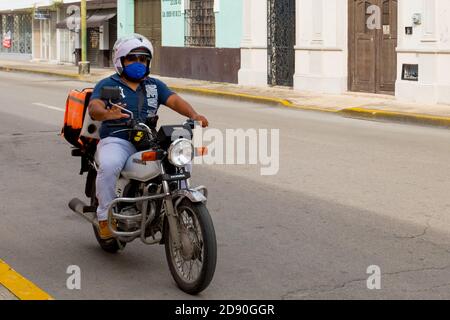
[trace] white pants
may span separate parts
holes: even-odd
[[[97,215],[98,221],[103,221],[107,220],[108,214],[108,207],[112,200],[116,199],[116,182],[128,159],[132,155],[137,152],[137,151],[133,144],[126,140],[114,137],[108,137],[101,140],[100,141],[97,147],[97,153],[96,157],[99,167],[96,180],[96,194],[99,204],[97,210]],[[192,173],[192,164],[188,164],[184,169]],[[181,185],[182,189],[186,186],[183,180]]]
[[[132,143],[123,139],[112,137],[101,139],[97,147],[97,159],[99,167],[96,180],[96,195],[99,202],[99,205],[97,209],[97,216],[99,221],[103,221],[107,220],[108,212],[108,207],[111,201],[115,199],[116,197],[115,189],[117,180],[129,157],[137,151]]]

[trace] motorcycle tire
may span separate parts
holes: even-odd
[[[166,220],[164,224],[164,231],[166,239],[165,246],[166,257],[170,271],[176,283],[181,290],[191,295],[195,295],[206,289],[212,280],[215,272],[217,257],[217,247],[215,231],[211,217],[204,203],[193,203],[187,199],[185,199],[178,205],[178,212],[182,212],[187,209],[189,211],[194,214],[200,228],[202,235],[202,245],[201,245],[203,253],[201,270],[198,277],[193,281],[186,281],[177,270],[176,261],[174,261],[173,248],[168,222]]]

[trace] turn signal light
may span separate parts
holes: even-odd
[[[148,152],[143,152],[141,156],[141,160],[144,161],[156,161],[157,159],[157,152],[155,151],[150,151]]]
[[[208,148],[206,147],[198,147],[196,148],[195,149],[195,156],[204,156],[208,154]]]

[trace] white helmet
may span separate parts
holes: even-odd
[[[121,75],[123,71],[122,58],[126,56],[135,49],[140,48],[146,48],[150,52],[151,56],[150,58],[152,59],[154,54],[154,50],[151,42],[145,37],[139,34],[132,34],[130,35],[124,36],[118,39],[115,43],[113,49],[113,61],[116,72]]]

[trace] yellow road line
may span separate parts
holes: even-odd
[[[317,111],[331,113],[336,113],[340,110],[335,110],[318,107],[315,106],[297,105],[294,104],[288,100],[284,99],[253,95],[249,94],[235,93],[224,91],[200,88],[189,87],[179,86],[174,86],[170,85],[170,89],[171,88],[176,91],[181,91],[198,93],[229,97],[242,98],[248,100],[259,101],[277,104],[281,105],[284,107],[295,109],[313,111]]]
[[[365,113],[369,113],[373,115],[385,115],[400,116],[413,117],[434,120],[438,120],[449,121],[450,117],[421,114],[409,112],[394,111],[374,109],[362,108],[354,107],[356,108],[349,108],[341,110],[343,112],[348,111],[352,112]]]
[[[336,110],[332,109],[323,108],[315,106],[297,105],[288,105],[290,106],[285,106],[285,107],[302,110],[314,111],[330,113],[335,113],[335,114],[339,113],[340,110]]]
[[[342,109],[339,113],[345,116],[347,115],[361,118],[376,119],[394,120],[413,123],[417,123],[425,125],[431,125],[445,127],[450,127],[450,117],[429,115],[425,114],[409,113],[384,110],[379,110],[360,108],[349,108],[347,109]]]
[[[22,300],[53,300],[53,298],[45,292],[19,274],[8,265],[0,259],[0,283],[19,299]]]
[[[268,102],[281,104],[285,106],[291,106],[292,104],[289,100],[274,98],[258,96],[248,94],[236,93],[229,92],[209,89],[200,88],[188,87],[169,85],[169,87],[175,90],[195,92],[207,94],[218,95],[228,96],[253,100],[267,101]]]

